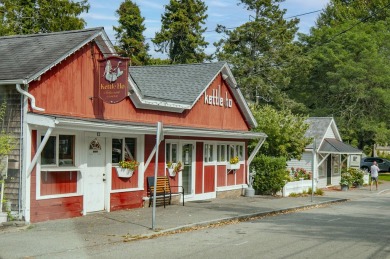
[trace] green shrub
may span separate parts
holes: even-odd
[[[251,164],[252,170],[256,172],[254,179],[253,187],[258,193],[268,195],[274,195],[282,189],[286,182],[289,176],[289,174],[286,168],[286,157],[269,157],[264,155],[260,155],[253,160]]]
[[[341,174],[341,178],[340,185],[347,185],[350,187],[353,185],[363,185],[364,181],[363,176],[364,178],[364,174],[362,170],[349,167],[351,168],[343,169],[343,170]]]
[[[364,172],[362,170],[354,168],[348,168],[348,170],[351,176],[352,180],[352,184],[356,186],[362,186],[364,182],[363,176],[364,178]]]
[[[315,195],[321,196],[324,195],[324,191],[322,189],[318,188],[317,188],[315,192]]]

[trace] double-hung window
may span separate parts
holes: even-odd
[[[213,144],[205,143],[204,146],[204,161],[205,163],[209,163],[214,161],[214,156],[213,149],[214,145]]]
[[[222,144],[223,145],[219,144],[217,146],[217,162],[224,162],[228,161],[226,159],[226,145]]]
[[[113,164],[117,164],[122,160],[136,160],[136,138],[116,138],[112,139],[112,162]]]
[[[178,161],[178,144],[174,143],[166,143],[166,163],[177,163]]]
[[[56,136],[50,136],[41,154],[41,165],[46,166],[57,166],[61,167],[70,166],[75,166],[75,135],[58,135]]]

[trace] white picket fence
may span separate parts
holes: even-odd
[[[285,186],[283,187],[281,195],[284,197],[288,197],[291,193],[303,193],[305,190],[306,192],[310,189],[308,188],[312,188],[312,180],[303,180],[303,177],[301,180],[292,182],[287,182]],[[314,191],[316,188],[316,183],[314,180]]]

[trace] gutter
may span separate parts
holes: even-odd
[[[35,97],[26,91],[21,88],[20,85],[21,84],[16,84],[16,90],[23,95],[29,98],[31,102],[31,106],[33,110],[41,111],[45,111],[45,109],[37,107],[35,104]]]

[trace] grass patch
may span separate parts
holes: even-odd
[[[386,181],[390,181],[390,174],[379,174],[379,180]]]

